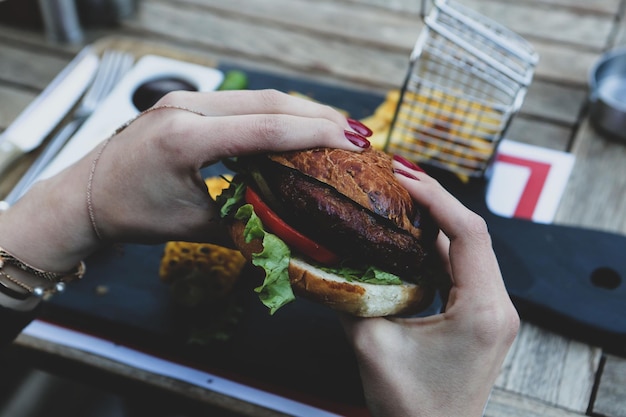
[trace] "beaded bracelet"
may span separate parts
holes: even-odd
[[[40,297],[64,291],[66,283],[83,278],[86,268],[84,262],[81,261],[78,266],[71,271],[64,273],[59,273],[46,271],[30,266],[2,248],[0,248],[0,292],[13,298],[24,300],[32,295]],[[17,279],[1,269],[7,264],[14,266],[36,277],[44,279],[50,284],[46,286],[31,286]],[[10,282],[25,291],[20,291],[10,288],[2,279]]]

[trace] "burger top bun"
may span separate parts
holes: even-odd
[[[325,148],[318,148],[302,151],[286,152],[269,156],[273,161],[294,169],[327,184],[365,208],[395,223],[398,227],[407,231],[417,238],[421,237],[421,230],[413,225],[411,220],[416,209],[414,203],[407,190],[401,186],[394,175],[391,157],[385,153],[374,148],[369,148],[359,153],[351,152],[339,149]]]
[[[409,315],[424,310],[432,301],[434,294],[433,290],[412,283],[404,282],[398,285],[378,285],[346,280],[340,277],[315,267],[303,260],[296,257],[291,257],[288,270],[291,285],[295,294],[345,313],[361,317],[374,317],[396,315]],[[230,226],[231,235],[234,243],[248,260],[252,259],[252,254],[261,252],[263,248],[261,239],[255,239],[245,243],[244,234],[245,223],[236,219]]]

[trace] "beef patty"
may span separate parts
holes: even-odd
[[[346,258],[359,265],[373,265],[409,280],[415,278],[426,255],[424,243],[406,231],[401,229],[390,221],[361,206],[345,196],[332,187],[291,168],[268,160],[259,166],[269,188],[280,203],[280,207],[273,207],[288,224],[334,252],[342,258]],[[411,220],[415,227],[420,227],[420,217],[417,211]],[[354,247],[360,247],[359,251],[354,252]]]

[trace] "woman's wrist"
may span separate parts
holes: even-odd
[[[29,311],[36,307],[44,295],[53,293],[60,289],[80,271],[81,261],[99,247],[99,242],[90,225],[86,204],[85,190],[89,173],[88,165],[82,161],[52,178],[38,182],[16,204],[0,214],[0,247],[2,251],[0,271],[1,288],[0,305],[17,311]]]
[[[84,258],[98,248],[99,242],[92,229],[88,217],[84,192],[76,192],[85,188],[88,169],[78,164],[73,170],[67,170],[56,176],[36,183],[29,192],[12,207],[0,215],[0,246],[25,263],[41,270],[62,273],[73,270]],[[79,174],[86,171],[83,179]]]

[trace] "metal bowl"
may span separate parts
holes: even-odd
[[[591,69],[589,78],[590,90],[590,119],[593,126],[602,134],[615,139],[626,141],[626,48],[619,48],[606,53],[600,59]]]

